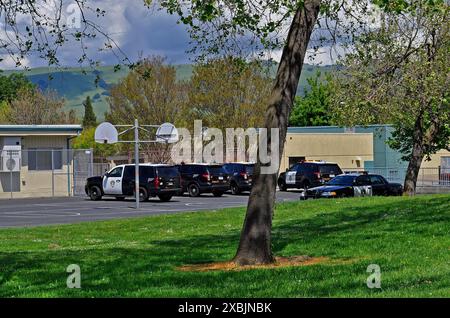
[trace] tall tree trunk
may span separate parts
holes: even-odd
[[[404,187],[403,194],[409,196],[415,195],[418,176],[420,171],[421,165],[426,154],[425,150],[428,145],[432,144],[433,140],[435,139],[439,129],[440,123],[437,118],[433,118],[429,127],[426,129],[423,128],[423,114],[420,114],[417,119],[415,125],[413,135],[413,147],[406,174],[404,183]]]
[[[265,127],[268,128],[267,147],[270,148],[271,140],[270,128],[279,128],[279,159],[283,152],[290,112],[295,96],[304,60],[310,37],[318,17],[321,0],[306,0],[303,5],[298,9],[292,21],[275,80],[275,84],[272,91],[265,117]],[[258,161],[255,168],[253,186],[249,198],[246,215],[241,234],[239,246],[233,261],[239,265],[266,264],[274,261],[271,245],[271,232],[278,173],[268,174],[261,174],[261,163],[258,155]],[[277,172],[280,167],[278,162]],[[270,154],[270,149],[266,152]]]
[[[403,194],[411,196],[415,195],[417,179],[424,156],[423,144],[424,140],[423,121],[423,113],[420,113],[416,120],[414,125],[413,138],[413,145],[411,155],[408,166],[405,178]]]
[[[416,192],[416,186],[419,173],[422,162],[424,157],[424,153],[422,147],[422,145],[418,142],[414,142],[413,148],[410,160],[408,166],[405,178],[404,187],[404,195],[413,196]]]

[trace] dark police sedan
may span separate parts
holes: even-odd
[[[355,197],[379,195],[386,196],[398,196],[403,194],[403,188],[401,184],[393,183],[389,183],[383,176],[374,174],[366,174],[352,173],[350,174],[344,174],[337,176],[322,186],[311,188],[301,194],[301,199],[316,198],[330,198]]]

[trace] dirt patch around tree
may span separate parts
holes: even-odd
[[[240,266],[231,261],[189,265],[179,266],[181,267],[176,268],[181,271],[192,272],[223,271],[239,271],[255,269],[271,269],[287,267],[307,266],[312,265],[324,263],[335,263],[335,261],[330,261],[329,257],[312,257],[303,255],[305,256],[280,257],[276,257],[275,263],[270,264],[258,265],[254,265]]]

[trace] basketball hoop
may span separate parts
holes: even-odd
[[[118,134],[117,130],[112,124],[108,122],[103,122],[105,123],[102,123],[96,128],[95,133],[95,142],[105,144],[113,144],[118,142]]]
[[[163,143],[174,143],[178,142],[179,138],[178,131],[176,127],[173,124],[169,123],[163,123],[158,129],[156,133],[156,142]]]

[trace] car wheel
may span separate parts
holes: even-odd
[[[307,181],[305,181],[302,185],[302,187],[305,191],[310,187],[310,183]]]
[[[224,193],[225,192],[219,191],[214,191],[212,192],[215,198],[216,197],[221,197]]]
[[[194,183],[188,186],[188,192],[190,197],[198,197],[200,194],[200,189],[198,185]]]
[[[165,202],[170,201],[173,196],[172,194],[159,194],[158,197],[161,201]]]
[[[278,183],[278,184],[280,191],[287,191],[287,187],[285,182],[282,180],[281,179]]]
[[[139,190],[139,200],[140,202],[144,202],[148,200],[149,198],[148,193],[146,189],[142,187],[140,187]],[[134,196],[135,198],[135,193]]]
[[[125,200],[125,197],[116,197],[115,196],[116,200],[121,201]]]
[[[230,187],[231,189],[231,193],[234,195],[239,195],[241,192],[241,190],[240,190],[238,185],[237,184],[233,182]]]
[[[102,196],[101,189],[97,186],[91,186],[89,189],[89,196],[92,201],[96,201],[101,200]]]

